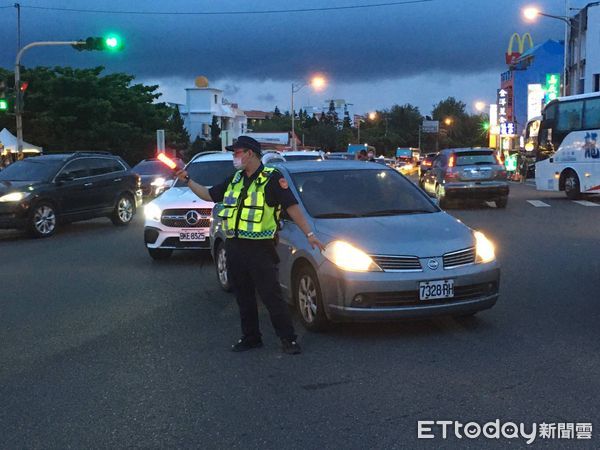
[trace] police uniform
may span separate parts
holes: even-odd
[[[226,236],[227,267],[230,280],[239,306],[243,338],[252,341],[261,341],[255,292],[259,294],[268,311],[277,336],[281,339],[295,341],[296,337],[289,310],[283,298],[278,279],[278,259],[275,244],[280,211],[298,203],[294,195],[290,190],[284,177],[274,169],[261,166],[249,177],[241,169],[223,183],[210,188],[209,193],[214,202],[222,202],[223,208],[219,213]]]

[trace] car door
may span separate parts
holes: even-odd
[[[433,193],[435,189],[435,174],[436,170],[439,166],[441,161],[441,156],[437,156],[433,161],[431,169],[425,173],[424,178],[424,183],[423,183],[426,193]]]
[[[91,200],[93,183],[90,178],[90,174],[89,165],[84,157],[68,162],[58,174],[55,179],[57,186],[57,193],[61,206],[61,210],[64,215],[69,216],[77,215],[85,212]]]

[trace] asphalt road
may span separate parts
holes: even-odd
[[[303,355],[283,356],[264,310],[260,311],[266,348],[238,355],[227,350],[239,336],[237,309],[233,298],[218,289],[211,257],[177,254],[167,262],[152,262],[143,246],[141,214],[129,228],[116,228],[106,219],[70,225],[49,240],[29,240],[17,232],[0,231],[0,448],[113,448],[130,447],[233,448],[402,448],[462,446],[524,447],[524,440],[442,440],[417,440],[417,420],[506,421],[526,423],[593,422],[593,442],[571,440],[535,441],[550,447],[598,448],[600,431],[600,337],[600,198],[583,205],[564,199],[562,195],[540,193],[528,186],[513,184],[507,210],[475,205],[448,211],[470,226],[482,230],[496,242],[502,267],[501,297],[496,307],[470,319],[442,318],[419,322],[337,326],[323,334],[307,333],[298,325]]]

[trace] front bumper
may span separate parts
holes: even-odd
[[[326,312],[329,319],[335,322],[348,321],[374,321],[407,318],[424,318],[442,315],[462,315],[490,308],[495,304],[499,296],[500,268],[496,262],[484,264],[473,264],[446,270],[441,268],[436,270],[427,269],[426,261],[431,258],[425,258],[422,262],[423,270],[415,272],[379,272],[355,273],[342,271],[328,261],[322,264],[318,271]],[[455,298],[436,300],[419,300],[419,282],[433,280],[454,279]],[[361,302],[357,303],[357,298],[361,298]]]
[[[0,203],[0,229],[21,229],[25,227],[27,223],[27,218],[29,210],[29,203],[24,203],[7,202],[5,203]]]
[[[443,184],[444,193],[447,198],[482,199],[491,199],[501,197],[509,196],[509,189],[508,182],[501,182],[471,181],[473,182],[447,183]]]
[[[151,225],[147,224],[144,228],[144,241],[147,248],[156,249],[199,250],[209,249],[210,245],[209,228],[194,228],[194,231],[203,233],[207,238],[203,241],[180,241],[180,235],[181,229],[175,228],[165,227],[158,223]]]

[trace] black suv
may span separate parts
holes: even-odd
[[[10,228],[25,229],[36,237],[47,237],[52,235],[60,222],[70,222],[108,216],[116,226],[129,224],[142,200],[140,185],[140,179],[121,158],[108,153],[94,152],[75,152],[77,153],[47,155],[30,158],[13,163],[0,172],[0,228]]]

